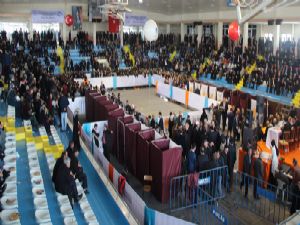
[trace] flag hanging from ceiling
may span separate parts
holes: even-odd
[[[109,32],[114,33],[118,33],[119,31],[120,20],[112,16],[109,16],[108,18]]]

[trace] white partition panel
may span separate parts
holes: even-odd
[[[172,99],[180,103],[185,104],[185,95],[186,91],[183,89],[177,87],[173,87],[173,95]]]

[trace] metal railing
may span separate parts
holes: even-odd
[[[277,179],[278,183],[276,186],[265,181],[254,177],[244,173],[238,172],[234,174],[235,176],[233,188],[234,195],[230,195],[230,201],[234,204],[245,209],[266,220],[273,223],[279,223],[287,218],[291,215],[291,211],[292,207],[299,205],[300,201],[300,196],[295,193],[295,188],[296,188],[293,184],[285,183]]]
[[[296,194],[295,187],[293,184],[285,183],[278,180],[278,185],[273,185],[265,181],[240,172],[233,173],[231,185],[228,171],[226,166],[196,173],[180,176],[172,178],[170,182],[170,192],[169,207],[171,215],[178,216],[189,221],[199,224],[246,224],[253,223],[253,219],[268,224],[277,224],[286,219],[291,215],[291,208],[295,206],[299,208],[300,196]]]
[[[217,200],[225,197],[225,194],[228,189],[228,177],[227,166],[223,167],[219,167],[211,170],[208,170],[197,173],[180,176],[172,178],[170,184],[170,194],[169,203],[170,211],[172,212],[196,206],[213,200]]]

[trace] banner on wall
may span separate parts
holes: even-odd
[[[74,20],[73,26],[73,30],[82,30],[83,15],[82,6],[72,6],[72,16]]]
[[[217,90],[217,88],[212,86],[209,86],[209,98],[215,100],[216,100]]]
[[[223,92],[219,91],[217,91],[217,100],[218,102],[222,102],[223,100]]]
[[[45,10],[32,10],[32,23],[64,23],[64,11],[60,10],[51,10],[53,11]]]
[[[139,16],[133,15],[129,13],[126,13],[125,16],[124,25],[127,26],[140,26],[138,27],[144,26],[144,25],[148,19],[148,17],[144,16]]]
[[[201,96],[208,96],[208,85],[201,84],[201,88],[200,93]]]

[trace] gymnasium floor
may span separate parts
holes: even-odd
[[[169,101],[167,102],[163,99],[157,96],[155,92],[155,88],[154,87],[152,88],[144,88],[120,90],[113,91],[116,96],[119,92],[120,93],[122,102],[126,103],[126,100],[128,100],[130,104],[134,104],[136,110],[140,112],[144,115],[153,115],[157,116],[159,111],[161,111],[163,116],[168,116],[170,112],[174,112],[177,116],[180,111],[182,113],[187,111],[191,111],[192,110],[186,108],[185,106],[175,103]]]

